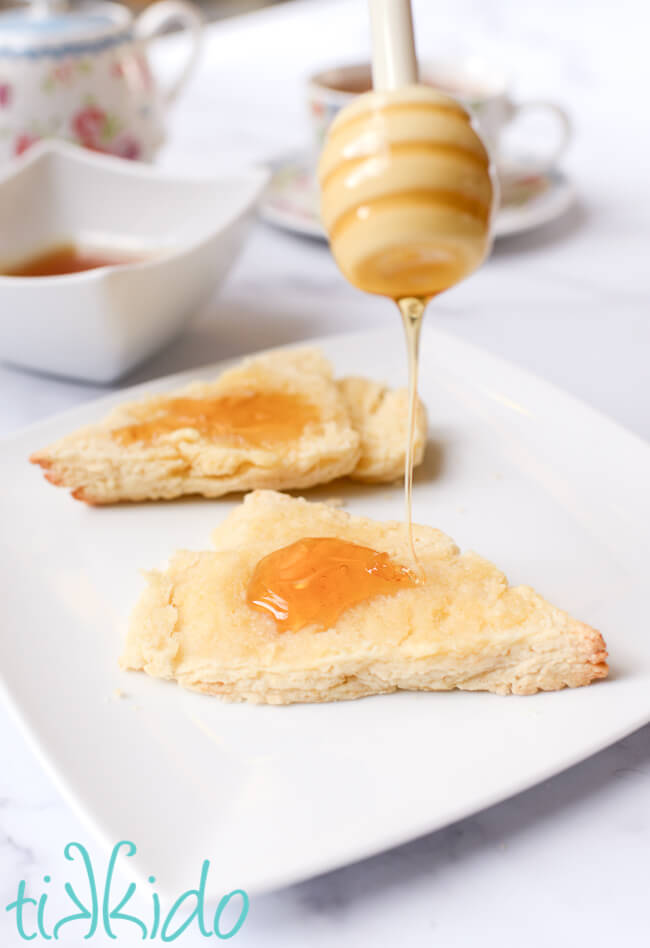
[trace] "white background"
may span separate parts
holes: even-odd
[[[510,71],[516,96],[556,98],[572,113],[576,137],[562,165],[579,190],[579,204],[561,220],[537,232],[500,243],[481,273],[440,299],[431,315],[443,328],[498,353],[569,390],[644,437],[650,440],[650,238],[648,16],[644,2],[472,0],[415,0],[420,56],[478,53]],[[650,727],[535,789],[440,832],[373,859],[253,901],[249,919],[232,943],[257,948],[347,946],[488,946],[519,941],[529,948],[573,944],[642,946],[648,943],[648,897],[650,893]],[[202,64],[170,119],[169,140],[160,162],[172,168],[207,170],[228,162],[258,161],[304,145],[309,137],[301,84],[306,74],[337,61],[357,60],[367,55],[366,3],[307,0],[211,27]],[[134,373],[123,385],[271,345],[328,332],[392,324],[396,318],[388,304],[364,297],[343,283],[325,247],[258,225],[227,286],[176,344]],[[8,714],[0,708],[0,944],[21,945],[5,906],[14,897],[19,878],[40,893],[43,873],[51,873],[53,889],[71,874],[63,859],[63,846],[72,839],[86,841],[100,870],[106,859],[40,770]],[[9,433],[29,422],[102,393],[94,387],[33,376],[0,365],[0,433]],[[181,53],[180,42],[172,38],[156,56],[162,71],[171,70]],[[187,933],[177,943],[195,946],[207,940]],[[117,944],[138,944],[127,928]],[[181,822],[178,814],[170,814],[170,832]]]

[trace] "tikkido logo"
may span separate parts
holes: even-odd
[[[123,935],[131,940],[137,928],[140,939],[173,942],[190,929],[206,938],[214,936],[222,940],[230,939],[239,932],[248,914],[249,898],[244,890],[236,889],[222,896],[212,916],[208,916],[205,903],[205,893],[210,866],[209,860],[203,861],[198,887],[182,892],[167,911],[163,911],[159,894],[153,888],[136,900],[140,906],[149,902],[147,910],[135,915],[135,906],[130,906],[131,912],[123,911],[136,895],[137,884],[132,881],[120,895],[115,890],[119,884],[114,878],[117,861],[122,849],[126,857],[133,857],[136,852],[135,843],[124,839],[113,847],[101,888],[97,885],[97,879],[89,853],[81,843],[69,842],[64,849],[65,859],[79,865],[83,880],[74,887],[70,881],[63,882],[63,891],[74,911],[55,919],[47,904],[52,878],[46,874],[42,881],[48,888],[36,898],[29,896],[25,880],[20,881],[15,900],[6,905],[6,912],[14,913],[17,932],[21,939],[29,941],[39,938],[46,940],[59,940],[61,933],[86,940],[103,934],[116,941]],[[148,876],[148,883],[153,886],[156,881],[155,876]]]

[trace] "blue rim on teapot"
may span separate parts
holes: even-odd
[[[72,10],[55,6],[43,9],[35,8],[13,9],[0,13],[0,57],[61,57],[91,53],[130,39],[133,33],[133,23],[131,15],[127,8],[115,3],[106,2],[100,5],[84,5]]]

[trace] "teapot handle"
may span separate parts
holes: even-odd
[[[202,43],[203,18],[198,8],[192,3],[181,0],[158,0],[144,11],[137,19],[135,25],[135,36],[145,45],[158,36],[171,24],[180,24],[184,31],[189,33],[191,43],[189,53],[179,74],[162,93],[163,102],[168,106],[173,102],[189,78],[196,65]]]

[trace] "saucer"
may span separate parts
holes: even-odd
[[[506,166],[500,171],[501,191],[501,205],[496,216],[494,234],[496,239],[513,236],[538,227],[558,218],[568,209],[575,199],[575,188],[564,174],[556,169],[540,172],[521,165]],[[273,171],[271,181],[259,206],[259,211],[263,219],[272,224],[295,233],[319,239],[326,239],[318,211],[319,195],[310,155],[302,153],[282,157],[271,163]]]

